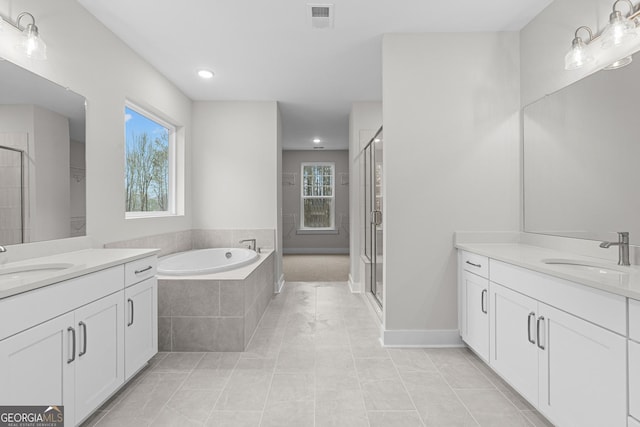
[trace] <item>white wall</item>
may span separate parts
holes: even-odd
[[[30,183],[30,191],[35,191],[35,206],[31,206],[31,241],[38,241],[65,238],[70,237],[71,206],[70,191],[70,146],[69,123],[68,118],[48,110],[35,106],[33,110],[34,132],[34,146],[35,150],[33,154],[35,182]]]
[[[423,34],[385,35],[383,39],[384,192],[385,200],[383,217],[385,234],[384,261],[384,312],[385,344],[445,344],[458,342],[457,321],[456,258],[452,234],[457,230],[519,230],[520,169],[519,106],[519,38],[517,33],[478,33],[448,34]]]
[[[350,282],[351,290],[355,292],[362,292],[364,288],[364,264],[361,256],[364,250],[364,196],[362,190],[363,166],[362,149],[370,140],[382,125],[382,103],[378,101],[372,102],[361,102],[353,103],[349,119],[350,185],[349,201],[350,205]]]
[[[192,206],[194,213],[193,228],[214,229],[276,229],[278,209],[277,205],[278,131],[278,107],[276,102],[249,102],[215,101],[211,102],[194,102],[193,107],[193,151],[198,154],[194,157],[192,170],[194,198]]]
[[[290,183],[284,181],[282,186],[283,198],[283,244],[285,253],[313,253],[317,254],[328,253],[349,254],[349,195],[350,189],[349,180],[349,150],[285,150],[283,154],[283,173],[289,176],[294,175],[296,179]],[[302,162],[330,162],[335,164],[335,224],[337,234],[311,234],[297,233],[301,226],[301,166]],[[342,181],[346,178],[346,182]]]
[[[35,16],[41,35],[48,45],[48,61],[32,61],[25,58],[14,48],[15,35],[11,28],[5,28],[0,43],[0,56],[61,85],[71,89],[87,97],[87,233],[101,243],[191,228],[190,212],[178,217],[136,220],[124,220],[124,125],[123,112],[125,99],[130,99],[158,113],[180,126],[179,135],[186,146],[186,171],[190,166],[189,146],[191,115],[191,101],[163,76],[125,45],[74,0],[25,0],[18,2],[0,0],[0,14],[14,18],[22,11],[28,11]],[[186,189],[186,207],[190,202],[189,174],[183,184]]]

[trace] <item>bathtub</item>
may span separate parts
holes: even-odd
[[[207,249],[195,250],[175,254],[163,257],[159,259],[157,271],[160,275],[178,276],[189,275],[202,275],[235,269],[253,262],[258,258],[257,252],[248,249],[240,248],[211,248]]]

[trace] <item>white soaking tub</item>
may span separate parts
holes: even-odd
[[[202,275],[235,269],[251,263],[258,259],[258,253],[252,250],[243,248],[209,248],[178,253],[160,258],[158,264],[158,274],[163,275],[175,276]]]

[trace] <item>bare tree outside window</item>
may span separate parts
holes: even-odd
[[[126,212],[170,212],[170,164],[170,145],[173,129],[164,125],[129,107],[125,107],[125,144],[126,148],[125,167],[125,178]]]

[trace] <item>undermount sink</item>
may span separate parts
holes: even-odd
[[[618,267],[610,265],[595,263],[589,261],[566,259],[543,259],[542,262],[548,265],[556,265],[565,267],[575,272],[579,271],[592,273],[602,275],[615,275],[617,276],[629,274],[629,271],[625,270],[624,267]]]
[[[27,279],[37,277],[67,269],[73,266],[73,264],[67,263],[48,263],[44,264],[37,264],[5,268],[0,268],[0,280],[19,279]]]

